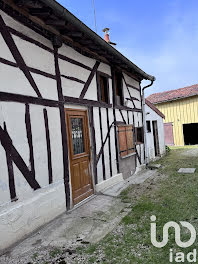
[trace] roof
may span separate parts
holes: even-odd
[[[116,66],[132,74],[136,74],[140,80],[145,79],[153,81],[155,80],[155,77],[146,73],[132,62],[124,56],[117,50],[109,44],[102,38],[93,31],[61,5],[57,1],[53,0],[21,1],[19,0],[10,0],[14,3],[24,11],[23,14],[27,13],[28,16],[30,14],[29,18],[36,17],[43,22],[42,24],[47,26],[48,29],[52,28],[59,32],[59,36],[63,37],[65,42],[65,39],[72,40],[71,44],[75,49],[75,43],[77,47],[84,47],[84,50],[87,50],[104,58],[111,64]]]
[[[176,100],[184,98],[192,97],[193,96],[198,95],[198,84],[194,84],[196,85],[188,86],[183,88],[167,91],[159,93],[155,93],[147,97],[148,100],[154,104],[162,103],[164,102]]]
[[[146,104],[154,111],[160,116],[165,119],[165,115],[160,111],[147,99],[145,99]]]

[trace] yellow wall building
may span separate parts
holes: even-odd
[[[174,145],[178,146],[189,145],[193,145],[198,144],[198,84],[180,89],[159,93],[150,95],[147,99],[153,103],[165,116],[164,124],[165,132],[165,143],[168,145]]]

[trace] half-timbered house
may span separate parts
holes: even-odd
[[[143,79],[154,81],[154,77],[147,74],[121,54],[113,47],[90,29],[54,0],[0,0],[0,152],[0,251],[4,249],[62,213],[70,209],[92,195],[134,173],[136,169],[144,163],[144,152],[143,119],[141,85]]]

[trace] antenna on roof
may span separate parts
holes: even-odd
[[[95,26],[95,31],[97,34],[97,26],[96,17],[95,4],[95,0],[93,0],[93,4],[94,12]]]

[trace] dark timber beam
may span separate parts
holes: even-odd
[[[79,32],[70,32],[72,31],[66,33],[66,35],[70,37],[78,38],[82,38],[83,37],[83,33]]]
[[[1,15],[0,16],[0,31],[4,40],[13,56],[18,66],[24,74],[32,87],[37,95],[37,96],[41,98],[42,97],[40,92],[29,70],[21,54],[16,45],[14,40],[7,27]]]
[[[10,197],[12,202],[18,200],[17,198],[15,186],[14,171],[13,166],[13,162],[11,156],[11,154],[6,149],[5,153],[6,152],[7,165],[8,169],[8,177],[9,183]],[[4,130],[7,134],[7,130],[5,122],[4,125]]]
[[[95,184],[98,184],[97,166],[96,157],[96,136],[94,122],[94,116],[93,109],[92,105],[91,107],[89,106],[89,122],[91,131],[92,145],[93,147],[92,151],[93,163],[93,168]]]
[[[52,10],[50,8],[44,7],[46,8],[31,8],[29,9],[30,15],[35,16],[45,16],[43,17],[47,16],[50,16],[52,14]]]
[[[81,39],[81,43],[84,45],[88,45],[92,44],[93,46],[93,41],[86,39]]]
[[[40,4],[39,1],[31,0],[15,0],[14,2],[17,6],[22,7],[26,6],[34,8],[41,8],[42,6],[41,2]]]
[[[11,159],[15,164],[22,174],[32,189],[36,190],[40,188],[41,188],[39,184],[33,176],[31,171],[29,169],[20,155],[12,143],[12,140],[9,135],[7,131],[5,130],[0,126],[0,141],[2,145],[6,152],[7,153],[9,153]]]
[[[111,68],[112,84],[113,100],[113,107],[114,105],[113,112],[114,124],[116,124],[116,119],[115,106],[116,98],[115,100],[116,96],[115,77],[115,69],[113,68]],[[116,126],[115,125],[114,128],[114,135],[115,141],[116,157],[117,173],[121,172],[120,171],[119,160],[118,145],[117,130]]]
[[[27,103],[32,104],[45,106],[52,107],[59,107],[59,102],[54,100],[44,99],[36,97],[22,95],[18,94],[14,94],[10,93],[0,92],[0,101],[6,102],[10,102]]]
[[[61,27],[65,27],[66,26],[66,22],[63,20],[57,20],[51,19],[47,19],[45,22],[46,25],[56,26]]]
[[[62,139],[62,146],[63,160],[64,180],[65,191],[66,201],[66,209],[69,210],[70,208],[70,189],[69,178],[70,180],[69,171],[69,157],[67,139],[67,132],[66,125],[65,114],[64,105],[62,104],[59,106],[60,116],[61,133]],[[62,88],[61,74],[60,73],[59,63],[58,48],[54,47],[54,59],[55,71],[56,75],[57,87],[58,97],[59,101],[64,101],[64,98]]]
[[[87,82],[86,82],[82,91],[79,98],[82,99],[83,99],[90,85],[92,80],[93,80],[94,76],[97,71],[98,68],[100,64],[99,60],[98,62],[97,60],[88,78]]]
[[[46,109],[43,109],[43,111],[45,126],[46,138],[47,148],[48,164],[49,181],[49,184],[52,184],[53,183],[53,179],[52,164],[51,150],[50,137],[49,124],[48,117],[48,113]]]

